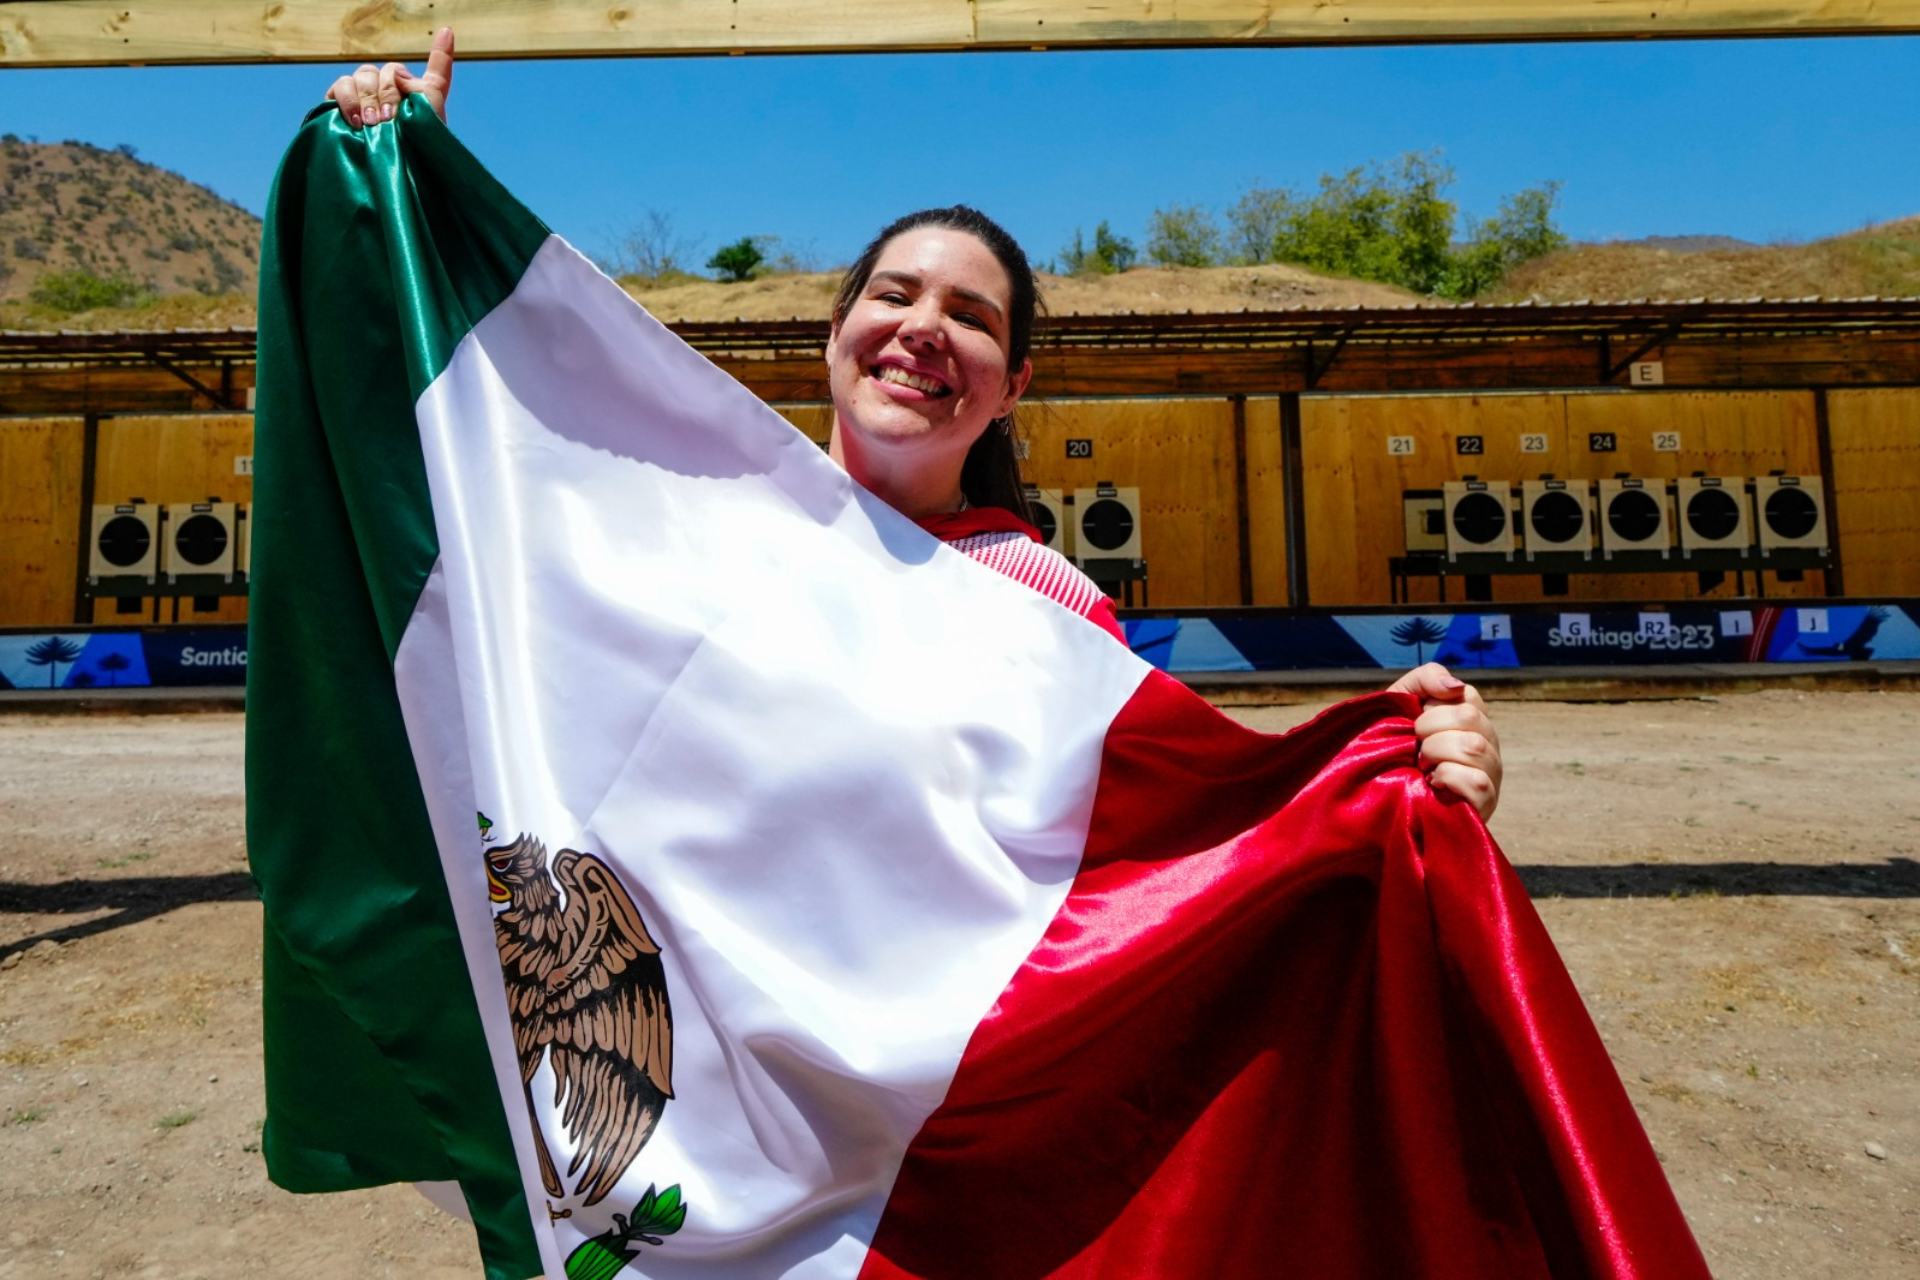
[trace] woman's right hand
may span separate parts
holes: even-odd
[[[444,122],[453,71],[454,34],[451,27],[443,27],[435,34],[423,75],[416,76],[401,62],[389,62],[379,67],[366,63],[350,74],[339,76],[326,95],[334,101],[349,124],[357,128],[393,118],[405,94],[420,93]]]

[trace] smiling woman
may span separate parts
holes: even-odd
[[[1028,517],[1015,444],[1013,413],[1031,378],[1030,345],[1038,298],[1033,272],[1022,249],[1004,229],[974,208],[957,206],[910,213],[881,230],[848,270],[836,297],[827,355],[836,414],[830,452],[855,477],[914,519],[975,507],[997,507]]]

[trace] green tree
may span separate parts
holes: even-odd
[[[752,278],[765,261],[765,254],[758,237],[743,237],[742,239],[718,249],[705,265],[718,273],[723,282],[742,282]]]
[[[1250,188],[1227,210],[1225,239],[1228,255],[1235,262],[1248,266],[1272,261],[1278,236],[1282,227],[1292,215],[1298,198],[1294,193],[1284,188]]]
[[[1072,242],[1061,251],[1060,266],[1063,273],[1071,275],[1102,275],[1118,273],[1129,269],[1138,255],[1131,241],[1112,232],[1108,221],[1102,220],[1096,227],[1092,248],[1086,246],[1082,232],[1077,227]]]
[[[1163,266],[1202,267],[1214,265],[1220,258],[1220,231],[1211,214],[1203,207],[1174,205],[1155,210],[1149,219],[1147,253],[1151,260]]]
[[[1281,219],[1272,257],[1316,270],[1400,285],[1426,294],[1435,291],[1447,269],[1456,207],[1442,195],[1454,176],[1433,154],[1409,153],[1390,166],[1356,167],[1339,176],[1322,175],[1318,191],[1309,199],[1295,203]]]
[[[1523,263],[1565,247],[1569,240],[1554,224],[1553,216],[1560,183],[1550,182],[1509,195],[1502,202],[1499,213],[1477,224],[1469,241],[1452,255],[1451,261],[1437,291],[1450,298],[1471,298],[1485,291],[1508,272]]]

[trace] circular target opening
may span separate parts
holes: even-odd
[[[1777,488],[1767,499],[1765,505],[1765,518],[1770,529],[1782,539],[1801,539],[1814,532],[1818,519],[1818,509],[1813,499],[1799,488]]]
[[[1561,545],[1580,537],[1586,525],[1583,504],[1566,492],[1550,491],[1541,495],[1532,505],[1530,516],[1531,529],[1540,540]]]
[[[138,563],[146,556],[151,545],[151,535],[145,522],[131,515],[116,515],[102,527],[98,541],[101,556],[109,563],[117,567],[127,567]]]
[[[183,521],[174,536],[175,550],[181,559],[192,565],[208,565],[218,560],[227,547],[228,533],[223,523],[211,515],[196,514]]]
[[[1651,496],[1640,490],[1625,490],[1615,495],[1609,502],[1607,515],[1609,527],[1621,539],[1632,542],[1644,542],[1654,537],[1659,531],[1661,524],[1660,508]]]
[[[1477,492],[1464,495],[1454,504],[1452,518],[1453,529],[1463,541],[1476,545],[1484,545],[1497,541],[1507,530],[1508,514],[1505,503],[1489,494]]]
[[[1053,544],[1058,530],[1058,524],[1052,509],[1047,505],[1034,501],[1030,506],[1034,525],[1041,532],[1043,542],[1049,545]]]
[[[1691,530],[1701,538],[1712,541],[1724,540],[1736,532],[1740,523],[1740,512],[1736,500],[1723,489],[1712,488],[1698,490],[1687,500],[1686,519]]]
[[[1080,529],[1082,540],[1097,550],[1112,551],[1124,546],[1132,537],[1134,526],[1133,516],[1126,506],[1116,500],[1104,498],[1097,500],[1087,508],[1081,518]]]

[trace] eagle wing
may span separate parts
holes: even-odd
[[[571,1176],[585,1166],[579,1189],[590,1206],[608,1194],[649,1137],[671,1092],[671,1012],[659,952],[629,894],[608,865],[592,855],[564,849],[553,861],[553,875],[566,894],[563,929],[567,950],[548,978],[545,1016],[562,1124],[578,1147],[567,1172]]]

